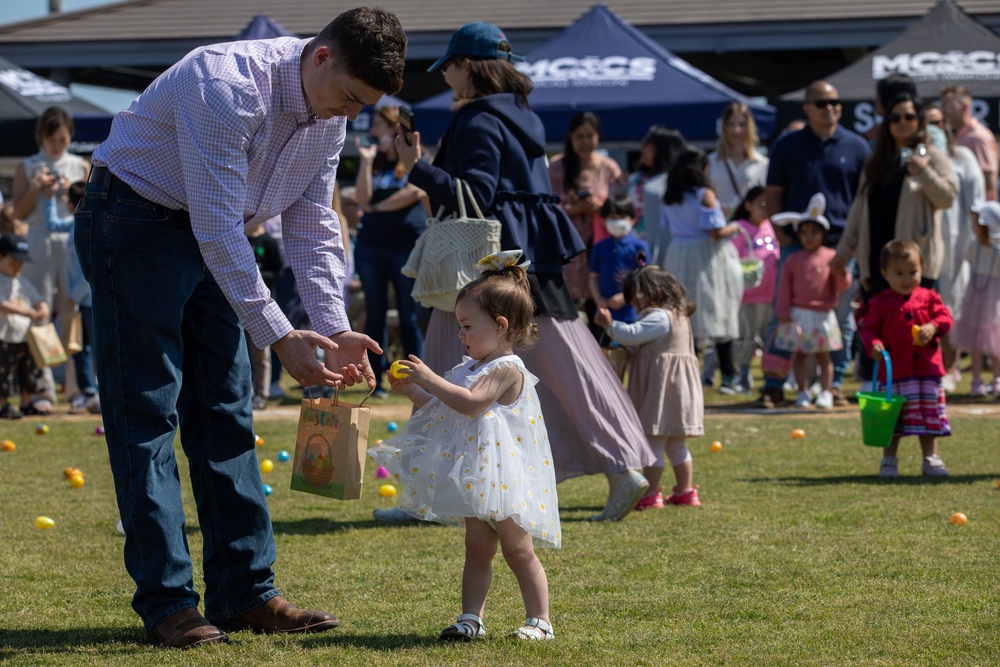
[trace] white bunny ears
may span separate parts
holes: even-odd
[[[770,219],[771,222],[780,226],[792,225],[794,230],[798,231],[798,227],[801,222],[809,221],[817,223],[827,230],[831,228],[829,221],[823,214],[825,212],[826,204],[825,196],[821,193],[816,193],[810,200],[808,206],[807,211],[802,213],[794,212],[784,212],[773,215]]]
[[[993,201],[983,201],[981,200],[976,202],[971,206],[971,210],[978,215],[978,222],[989,230],[989,234],[991,241],[995,244],[1000,242],[1000,203]]]

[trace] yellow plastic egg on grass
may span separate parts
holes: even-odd
[[[950,520],[951,523],[956,525],[963,526],[967,524],[968,520],[966,515],[960,512],[956,512],[951,515]]]
[[[710,445],[710,452],[718,452],[722,450],[724,445],[719,441],[713,441]]]
[[[36,528],[43,530],[50,529],[55,526],[55,522],[51,518],[43,516],[40,516],[35,519],[35,524]]]
[[[80,488],[84,486],[85,480],[82,474],[75,474],[69,478],[69,483],[72,488]]]
[[[398,379],[403,379],[409,376],[408,368],[402,365],[398,359],[391,364],[389,371],[393,378]]]
[[[49,433],[50,429],[48,425],[42,424],[36,427],[35,433],[39,435],[45,435]]]
[[[805,438],[807,433],[802,429],[793,429],[791,432],[791,438],[795,440],[800,440]]]
[[[394,496],[396,493],[396,489],[393,485],[389,484],[384,484],[379,487],[379,493],[382,497],[386,497],[386,498]]]
[[[0,445],[0,451],[11,452],[15,450],[16,446],[14,442],[9,440],[4,440]]]
[[[262,473],[268,473],[272,471],[274,467],[273,461],[269,459],[265,459],[260,462],[260,469]]]

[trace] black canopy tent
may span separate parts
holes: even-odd
[[[951,84],[963,84],[975,98],[974,113],[995,131],[998,127],[998,103],[1000,99],[1000,36],[961,9],[953,0],[941,0],[923,17],[896,38],[842,70],[824,78],[835,87],[844,103],[842,121],[846,127],[864,134],[876,124],[873,102],[877,81],[895,73],[910,75],[916,82],[919,94],[925,99],[936,99],[942,87]],[[782,96],[779,106],[779,124],[804,116],[800,105],[806,92],[804,88]]]
[[[33,154],[38,150],[34,135],[37,118],[49,107],[56,106],[63,108],[72,115],[76,128],[71,151],[79,153],[88,153],[109,135],[113,115],[106,111],[73,95],[68,88],[38,76],[0,57],[0,156],[25,156]]]

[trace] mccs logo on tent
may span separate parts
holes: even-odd
[[[967,52],[954,50],[944,53],[929,51],[912,54],[903,53],[893,56],[875,55],[872,62],[872,77],[877,81],[894,73],[905,74],[919,81],[1000,80],[1000,54],[992,51],[982,50]]]
[[[622,56],[599,57],[589,56],[583,58],[565,57],[518,64],[517,69],[531,78],[536,87],[609,87],[626,86],[633,81],[654,81],[657,62],[654,58],[642,57],[629,58]]]

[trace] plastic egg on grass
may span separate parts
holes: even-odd
[[[273,490],[272,486],[268,484],[264,484],[263,486],[263,490],[266,496],[270,496],[273,492]]]
[[[794,440],[800,440],[805,438],[807,433],[802,429],[793,429],[791,432],[791,438]]]
[[[289,451],[283,450],[278,453],[278,460],[281,462],[286,462],[290,460],[290,456]]]
[[[72,488],[81,488],[85,485],[85,480],[82,474],[75,474],[69,478],[69,483]]]
[[[102,425],[98,425],[95,429],[95,435],[96,435],[100,436],[105,434],[105,430],[103,426]]]
[[[722,450],[724,445],[719,441],[713,441],[710,445],[710,452],[718,452]]]
[[[71,478],[76,472],[76,469],[72,467],[67,467],[64,471],[64,476],[67,480]]]
[[[35,433],[39,435],[44,435],[49,433],[50,429],[48,425],[44,424],[41,424],[36,427]]]
[[[255,443],[257,447],[262,447],[265,443],[265,439],[258,435],[255,435]]]
[[[376,478],[380,479],[389,477],[389,472],[385,467],[380,465],[376,471]]]
[[[381,496],[386,498],[393,497],[396,493],[396,489],[393,485],[389,484],[384,484],[380,486],[378,491]]]
[[[15,451],[16,447],[15,442],[8,440],[4,440],[0,445],[0,451],[6,452],[10,452]]]
[[[260,469],[262,473],[268,473],[272,471],[274,467],[274,462],[269,459],[265,459],[260,462]]]
[[[956,525],[963,526],[967,524],[968,520],[966,515],[960,512],[956,512],[951,515],[950,520],[951,523]]]
[[[387,426],[387,430],[391,433],[395,432],[397,431],[399,427],[397,423],[395,422],[389,422]]]
[[[383,443],[383,440],[381,439],[376,439],[373,444],[375,445],[379,445]]]
[[[55,522],[51,518],[44,516],[40,516],[35,519],[34,525],[35,523],[36,528],[43,530],[51,529],[55,526]]]

